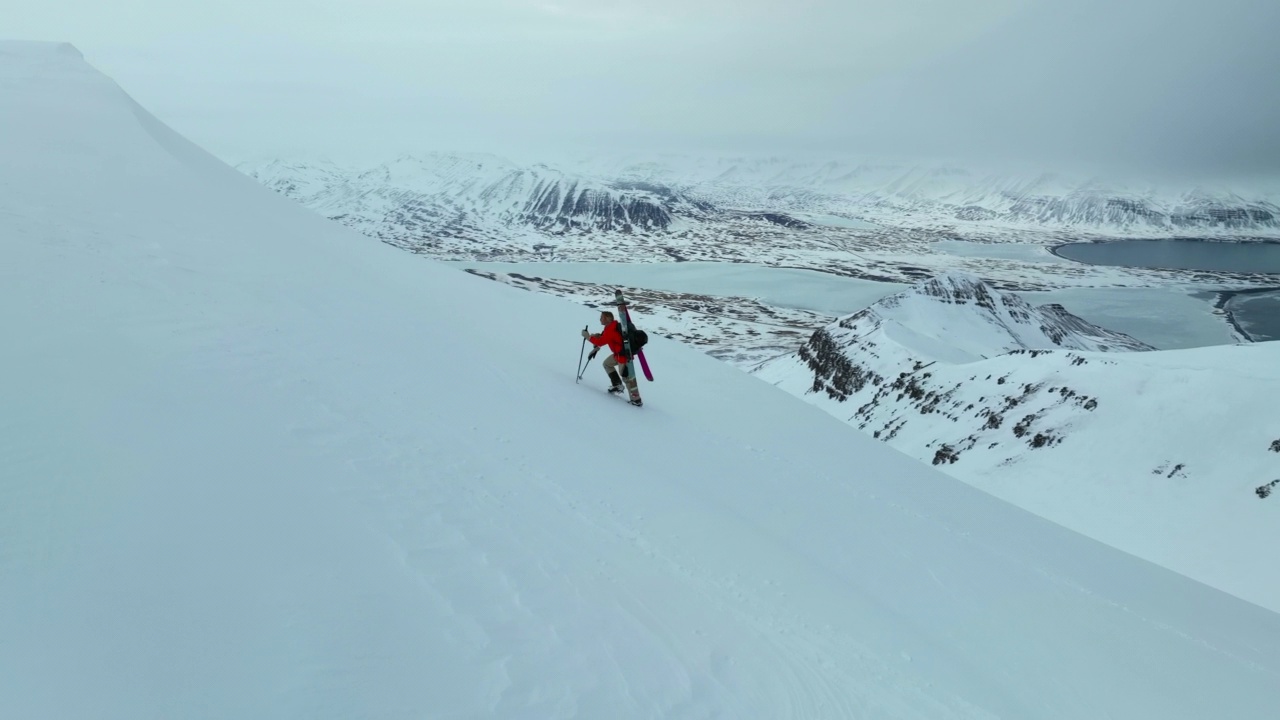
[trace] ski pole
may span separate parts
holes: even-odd
[[[584,351],[585,351],[586,337],[584,337],[582,341],[582,346],[580,350],[580,354],[576,383],[581,380],[585,368],[584,368],[582,360]],[[584,331],[588,330],[590,326],[584,326]]]

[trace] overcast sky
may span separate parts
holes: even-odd
[[[68,41],[164,121],[225,159],[314,153],[363,162],[410,151],[459,149],[534,156],[570,150],[753,152],[1010,159],[1050,163],[1108,163],[1181,172],[1271,172],[1280,170],[1280,3],[1275,0],[425,0],[269,0],[199,4],[156,0],[48,0],[5,11],[2,32],[11,38]]]

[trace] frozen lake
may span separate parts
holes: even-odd
[[[904,285],[841,277],[815,271],[773,268],[752,264],[701,262],[628,264],[622,263],[510,263],[454,262],[461,267],[566,280],[711,295],[752,297],[771,305],[839,315],[853,314],[886,296],[904,289]],[[1180,288],[1086,288],[1021,294],[1031,304],[1058,303],[1087,321],[1128,334],[1163,350],[1233,343],[1231,328],[1222,315],[1214,312],[1211,295],[1196,296]],[[1280,303],[1280,296],[1238,296],[1232,310],[1242,313],[1241,322],[1254,333],[1249,321],[1254,310],[1268,312]]]

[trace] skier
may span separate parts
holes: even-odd
[[[600,347],[607,346],[612,352],[603,362],[603,366],[611,382],[610,393],[620,393],[623,389],[623,377],[629,390],[631,404],[642,405],[635,375],[629,365],[630,358],[625,354],[623,339],[620,326],[612,312],[603,310],[599,318],[604,330],[597,334],[592,334],[586,329],[582,329],[582,335],[597,348],[590,354],[589,359],[594,358]],[[622,377],[618,376],[620,367]]]

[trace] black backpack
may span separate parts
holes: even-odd
[[[630,329],[630,336],[629,341],[631,353],[634,353],[640,349],[646,344],[648,339],[646,332],[633,326]]]

